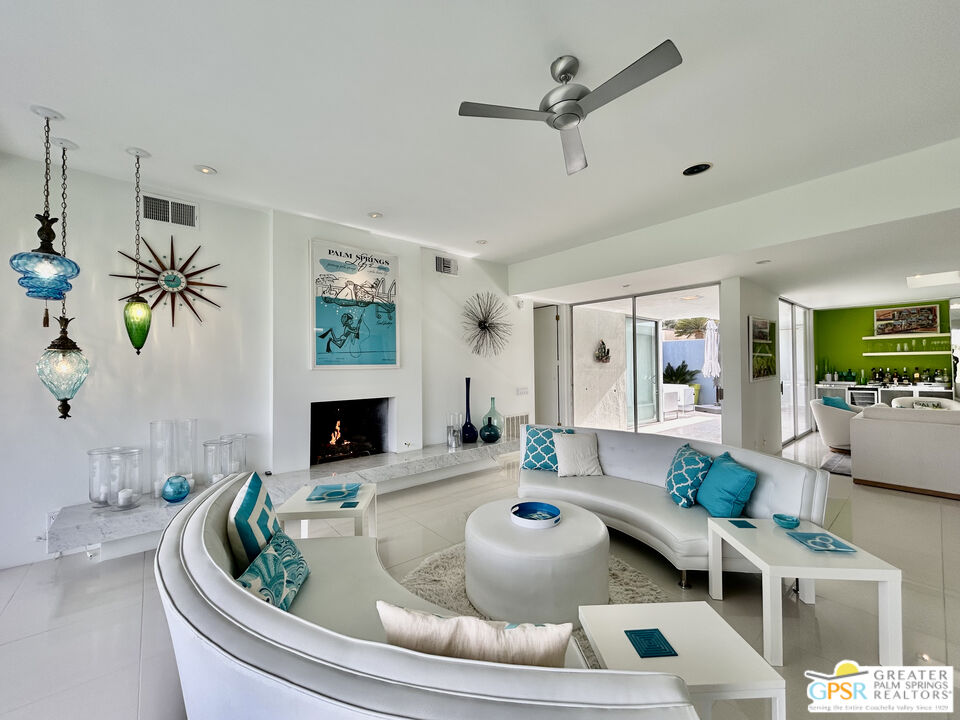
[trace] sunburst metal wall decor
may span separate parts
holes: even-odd
[[[462,322],[465,338],[473,353],[486,357],[498,355],[505,349],[508,339],[512,332],[512,324],[507,320],[508,309],[501,299],[491,292],[483,292],[472,296],[467,300],[462,316]]]
[[[181,307],[186,306],[201,323],[202,319],[194,305],[197,301],[206,302],[218,308],[222,307],[204,295],[204,288],[225,288],[225,285],[202,282],[203,274],[215,268],[219,267],[219,263],[197,269],[195,264],[191,265],[202,246],[198,246],[185,260],[175,254],[173,235],[170,239],[170,252],[168,256],[160,256],[144,239],[140,238],[156,262],[156,267],[148,262],[137,259],[123,251],[118,251],[120,255],[139,265],[146,286],[140,291],[150,299],[152,309],[162,302],[169,303],[171,311],[171,324],[175,327],[175,316],[177,303],[182,303]],[[136,280],[136,275],[118,274],[111,273],[109,276]],[[137,293],[132,293],[118,299],[125,302]]]

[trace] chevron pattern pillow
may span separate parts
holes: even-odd
[[[554,433],[564,433],[571,434],[575,431],[570,428],[554,428],[534,426],[527,426],[525,447],[522,467],[526,469],[546,470],[556,472],[558,468],[558,463],[554,441]]]
[[[254,472],[238,492],[228,514],[227,525],[227,533],[231,548],[238,568],[245,568],[253,562],[270,541],[274,533],[281,529],[269,495],[258,474]]]
[[[666,488],[672,500],[682,508],[692,507],[696,502],[696,495],[713,462],[712,458],[691,448],[688,442],[677,449],[666,479]]]
[[[309,567],[295,543],[284,532],[277,530],[263,550],[236,581],[248,591],[268,603],[286,611],[289,607],[309,573]]]

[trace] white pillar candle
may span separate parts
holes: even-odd
[[[107,485],[101,483],[99,490],[99,501],[102,503],[107,503],[109,496],[109,489]]]
[[[121,507],[129,506],[133,500],[133,490],[128,488],[123,488],[118,493],[118,506]]]
[[[218,473],[211,476],[211,483],[215,483],[218,482],[224,478],[224,475]]]

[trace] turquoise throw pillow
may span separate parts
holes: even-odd
[[[825,396],[821,398],[824,405],[849,411],[853,411],[853,408],[842,398]]]
[[[236,562],[237,569],[247,567],[260,553],[270,540],[274,533],[281,529],[269,495],[258,474],[254,472],[238,492],[228,514],[227,525],[227,534]]]
[[[714,517],[740,517],[756,485],[757,473],[739,464],[730,457],[729,453],[725,452],[720,456],[715,458],[697,493],[696,502],[701,505]]]
[[[712,458],[693,449],[686,443],[677,449],[666,479],[666,488],[672,500],[682,508],[692,507],[696,502],[697,493],[713,462]]]
[[[268,603],[286,611],[290,606],[303,583],[309,574],[309,567],[295,543],[283,531],[277,531],[263,550],[236,581],[249,592]]]
[[[544,470],[557,472],[558,464],[554,441],[554,433],[563,433],[572,434],[575,430],[568,428],[553,428],[533,426],[527,426],[524,456],[522,467],[526,469]]]

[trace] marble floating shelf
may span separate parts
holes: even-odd
[[[418,475],[496,459],[498,456],[520,451],[520,439],[514,439],[488,444],[479,443],[452,450],[443,445],[435,445],[401,453],[386,453],[313,466],[309,469],[271,475],[260,474],[276,507],[303,486],[336,476],[338,482],[362,482],[383,485],[385,492],[416,483],[408,481]],[[101,552],[101,559],[144,550],[155,545],[160,533],[174,516],[195,497],[195,492],[178,504],[170,504],[160,499],[143,498],[137,507],[127,510],[94,507],[88,503],[62,507],[47,532],[46,549],[48,553],[67,552],[81,548],[114,545],[112,552]],[[408,479],[406,485],[397,483]],[[436,477],[423,480],[428,483]]]

